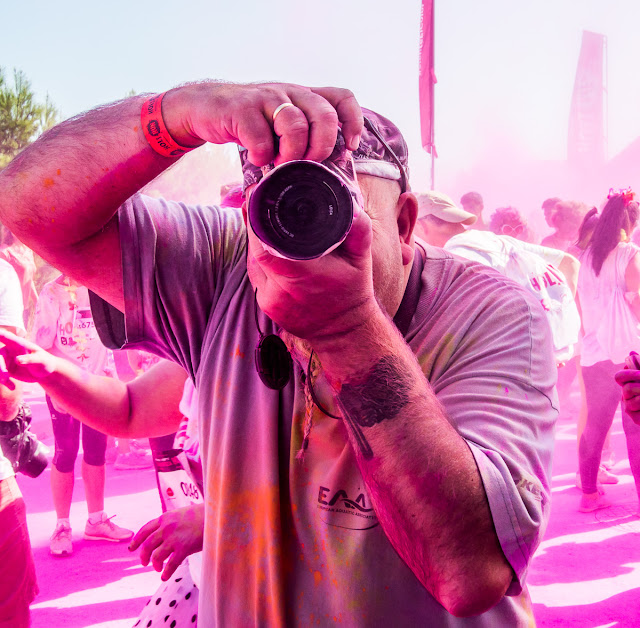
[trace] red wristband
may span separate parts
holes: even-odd
[[[192,150],[197,147],[185,147],[180,145],[172,138],[167,129],[163,119],[161,105],[166,92],[155,96],[144,102],[141,111],[141,119],[142,129],[146,139],[151,147],[162,156],[171,158],[178,157]]]

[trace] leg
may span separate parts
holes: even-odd
[[[55,409],[50,398],[47,395],[46,399],[52,419],[52,423],[55,442],[55,451],[51,476],[52,495],[56,512],[58,519],[68,519],[72,499],[74,480],[74,466],[79,448],[79,441],[80,423],[69,415]]]
[[[0,481],[0,625],[15,628],[27,628],[30,624],[29,606],[38,592],[35,569],[27,526],[25,505],[14,476]]]
[[[107,444],[107,436],[100,432],[85,425],[82,425],[83,457],[82,469],[86,500],[89,513],[98,513],[104,511],[105,467],[105,456]]]
[[[602,450],[606,435],[611,426],[620,397],[620,390],[613,378],[614,373],[621,368],[608,361],[582,368],[587,402],[587,420],[579,445],[580,471],[584,495],[597,495],[597,478]]]
[[[84,451],[83,464],[83,473],[89,516],[85,529],[84,539],[97,540],[122,541],[129,540],[133,535],[132,531],[115,525],[104,512],[105,462],[105,456],[107,441],[106,435],[83,424],[83,447]]]

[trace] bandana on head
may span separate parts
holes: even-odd
[[[374,134],[364,127],[358,149],[352,153],[357,174],[365,174],[396,181],[400,181],[402,177],[398,166],[386,148]],[[407,145],[399,129],[388,119],[370,110],[363,108],[362,113],[375,127],[378,132],[396,155],[403,166],[408,178],[408,150]],[[239,151],[243,174],[243,192],[251,185],[259,182],[263,176],[263,170],[249,162],[247,149],[239,146]],[[344,153],[345,147],[345,140],[339,130],[335,148],[328,160],[333,160]]]

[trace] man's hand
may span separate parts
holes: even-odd
[[[0,383],[7,383],[12,378],[25,382],[41,382],[56,370],[56,364],[59,359],[49,353],[37,345],[6,330],[0,328]]]
[[[311,88],[287,84],[263,84],[245,85],[208,82],[177,88],[168,92],[163,101],[163,117],[170,133],[178,143],[192,146],[203,140],[217,144],[234,142],[247,148],[249,159],[255,166],[263,166],[273,161],[277,164],[296,159],[324,160],[331,154],[336,142],[338,128],[340,124],[348,148],[354,150],[358,147],[363,125],[362,112],[353,94],[348,90],[336,88]],[[288,102],[295,106],[282,109],[273,121],[273,114],[280,105]]]
[[[640,370],[638,370],[640,365],[640,357],[636,352],[632,352],[626,360],[625,368],[615,374],[615,380],[622,388],[622,396],[625,410],[635,423],[640,425]]]
[[[361,211],[356,219],[346,240],[334,251],[318,259],[307,261],[292,261],[270,254],[248,225],[250,246],[247,266],[252,285],[257,289],[257,296],[260,307],[269,317],[289,332],[314,344],[318,341],[328,337],[338,337],[364,324],[378,308],[374,294],[371,251],[372,235],[371,221],[365,212]]]
[[[197,504],[164,513],[159,517],[146,523],[137,533],[129,546],[129,551],[134,551],[141,546],[140,558],[142,565],[148,566],[150,559],[155,570],[162,573],[161,578],[164,581],[168,580],[185,558],[190,555],[202,550],[203,546],[204,512],[204,504]]]

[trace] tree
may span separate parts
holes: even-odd
[[[22,71],[13,69],[13,86],[7,81],[4,70],[0,66],[0,168],[5,167],[17,153],[36,139],[39,135],[58,122],[59,114],[47,95],[44,102],[37,101],[30,82]]]

